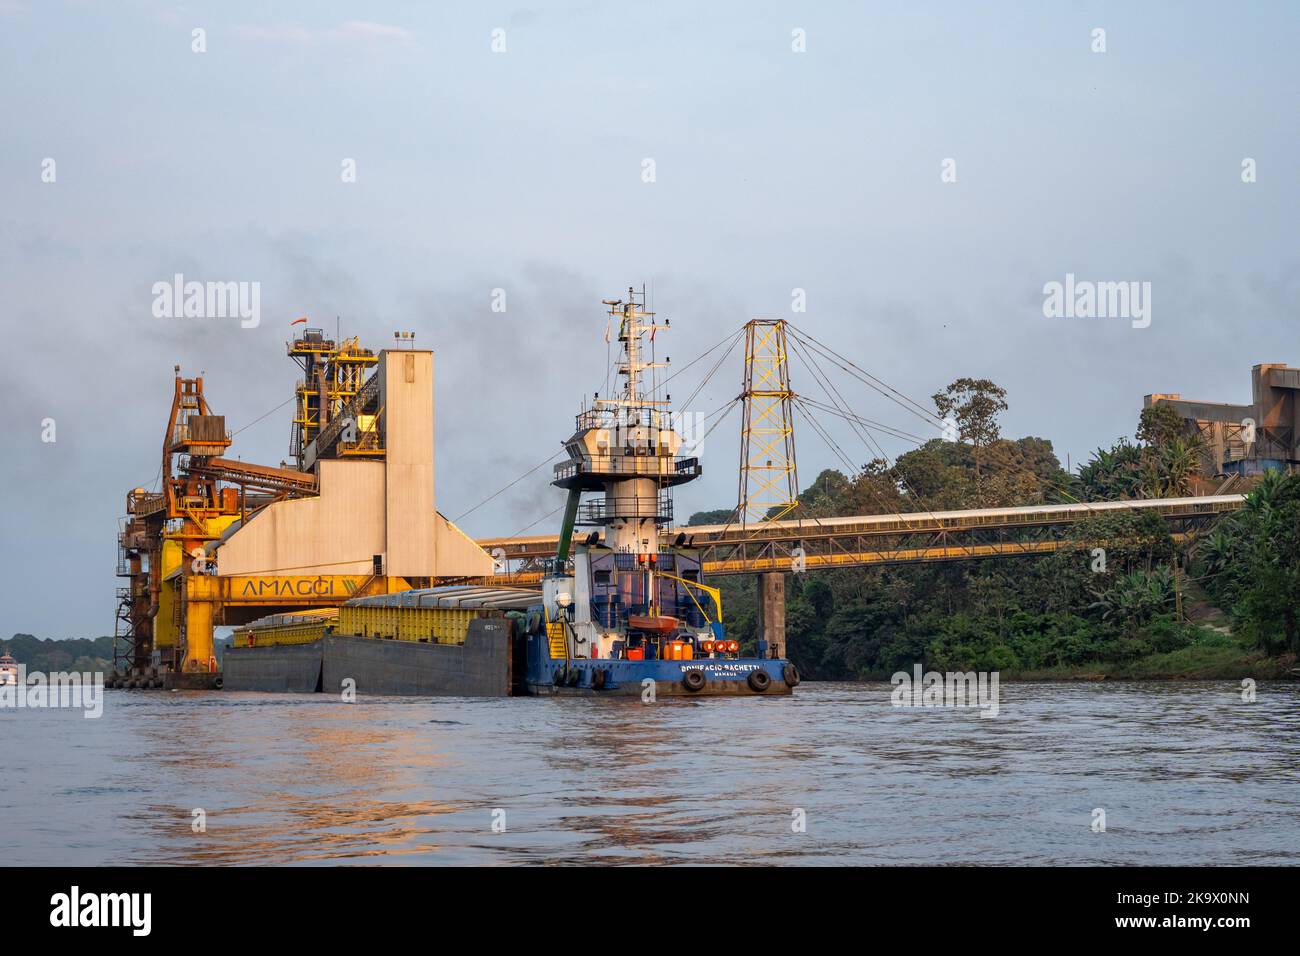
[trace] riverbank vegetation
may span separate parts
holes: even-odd
[[[1176,542],[1163,519],[1153,513],[1107,512],[1072,527],[1059,550],[1048,556],[808,572],[788,575],[786,631],[789,656],[810,679],[880,679],[919,663],[937,670],[990,670],[1027,678],[1262,678],[1286,676],[1300,651],[1300,477],[1271,473],[1255,487],[1242,511],[1220,520],[1210,534]],[[1099,450],[1072,475],[1062,469],[1049,440],[1037,437],[1005,440],[996,426],[1006,393],[989,381],[962,379],[934,397],[937,410],[958,424],[956,441],[935,439],[891,462],[876,458],[853,475],[826,469],[800,494],[798,514],[814,517],[1184,496],[1202,482],[1200,442],[1183,434],[1177,415],[1159,405],[1143,411],[1134,437]],[[752,579],[725,578],[722,585],[731,634],[751,648],[755,640],[755,593]],[[697,513],[690,524],[726,523],[730,511]]]
[[[113,655],[111,635],[90,639],[41,639],[29,634],[17,633],[9,640],[0,640],[0,655],[8,654],[20,663],[26,665],[28,671],[46,673],[67,672],[90,673],[110,671]]]

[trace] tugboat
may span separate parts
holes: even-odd
[[[557,552],[543,580],[542,627],[527,636],[526,691],[533,694],[634,695],[683,696],[789,694],[800,681],[796,668],[787,660],[769,657],[761,641],[756,656],[741,657],[739,642],[726,636],[720,591],[704,582],[701,556],[680,532],[669,547],[662,538],[674,519],[671,489],[701,476],[699,458],[683,456],[683,439],[674,426],[668,395],[661,401],[654,374],[667,366],[653,361],[654,338],[671,330],[646,308],[644,294],[630,289],[626,300],[603,300],[608,309],[607,342],[617,321],[620,389],[616,397],[595,396],[592,405],[578,413],[574,434],[564,443],[569,459],[556,467],[553,484],[569,492]],[[575,541],[578,526],[597,529]]]
[[[0,686],[16,686],[19,681],[19,667],[17,661],[10,655],[6,654],[0,657]]]

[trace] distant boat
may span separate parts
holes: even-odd
[[[19,681],[19,671],[18,664],[12,656],[7,655],[0,656],[0,686],[16,686]]]

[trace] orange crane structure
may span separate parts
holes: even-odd
[[[126,495],[126,516],[119,531],[117,573],[126,583],[118,589],[112,686],[201,688],[221,685],[213,634],[216,626],[241,624],[261,615],[336,606],[352,596],[404,590],[435,577],[440,558],[462,574],[490,570],[492,560],[432,509],[432,354],[419,352],[424,376],[407,375],[417,353],[374,353],[351,338],[338,345],[316,329],[306,329],[286,347],[305,375],[297,384],[290,450],[299,467],[273,467],[225,457],[234,438],[206,399],[203,377],[185,378],[176,366],[173,396],[163,441],[158,490],[135,487]],[[393,508],[395,516],[408,507],[407,524],[418,528],[422,511],[428,526],[411,547],[410,534],[381,527],[386,513],[388,430],[399,432],[398,445],[428,477],[427,486]],[[341,541],[367,550],[318,569],[294,553],[299,546],[328,553],[330,544]],[[317,511],[285,513],[281,507],[303,500],[316,501]],[[407,403],[386,417],[384,399],[391,392]],[[403,375],[383,375],[390,355],[401,359]],[[395,553],[409,574],[389,574],[387,566]],[[368,498],[371,505],[352,516],[349,503]],[[330,542],[312,541],[312,534],[327,534]],[[448,539],[435,554],[439,534]]]
[[[190,630],[183,582],[190,576],[209,573],[209,545],[251,512],[275,500],[315,493],[316,478],[310,473],[246,463],[220,457],[233,444],[223,416],[214,414],[205,396],[203,377],[183,378],[177,365],[171,408],[163,441],[159,491],[134,488],[127,494],[125,523],[118,535],[118,575],[128,580],[119,590],[115,635],[115,670],[122,683],[162,687],[165,674],[186,671],[208,673],[217,671],[210,635],[191,647],[184,639]]]

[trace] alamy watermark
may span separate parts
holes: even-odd
[[[82,893],[78,885],[73,885],[68,893],[57,893],[50,897],[51,912],[49,919],[51,926],[56,928],[109,927],[129,928],[136,937],[150,936],[152,894],[147,892],[115,893]]]
[[[25,709],[81,708],[86,719],[95,719],[102,716],[104,696],[104,674],[97,672],[55,672],[48,675],[39,671],[28,672],[25,664],[19,664],[11,681],[0,680],[0,709]]]
[[[1076,280],[1074,273],[1067,273],[1064,282],[1050,281],[1043,286],[1043,315],[1048,318],[1109,318],[1130,319],[1133,328],[1147,328],[1151,322],[1151,283],[1147,281],[1096,282],[1087,280]]]
[[[260,323],[260,281],[236,281],[214,282],[186,281],[182,273],[176,273],[171,282],[159,281],[154,283],[151,290],[153,295],[152,313],[155,318],[207,318],[211,319],[238,318],[242,328],[256,328]]]
[[[914,666],[913,673],[897,672],[891,678],[894,689],[891,695],[891,704],[895,707],[925,707],[980,708],[982,717],[996,717],[999,710],[999,672],[924,672],[920,663]]]

